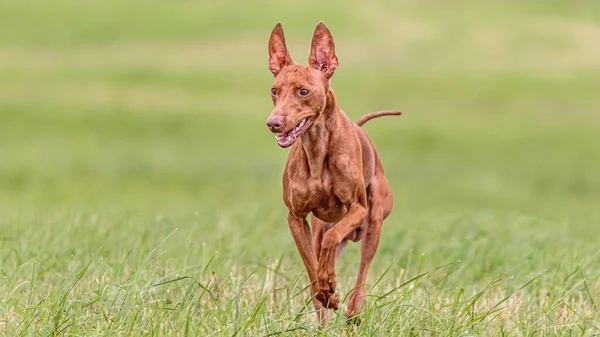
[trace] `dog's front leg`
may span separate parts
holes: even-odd
[[[304,264],[309,277],[310,283],[311,296],[313,297],[313,304],[317,314],[317,319],[324,323],[326,323],[328,319],[327,310],[316,297],[317,289],[317,259],[311,243],[311,231],[306,219],[304,216],[296,216],[290,212],[288,215],[288,223],[291,233]]]
[[[317,298],[328,308],[337,310],[339,303],[339,296],[335,291],[336,284],[335,275],[335,266],[336,256],[339,246],[344,238],[362,224],[367,214],[367,209],[360,202],[353,202],[348,209],[348,211],[340,221],[328,231],[324,235],[320,252],[317,276],[318,280],[318,289]]]

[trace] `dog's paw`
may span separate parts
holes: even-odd
[[[325,308],[337,310],[339,303],[339,295],[335,291],[336,286],[335,273],[320,272],[318,276],[317,289],[317,299],[322,303]]]
[[[321,303],[323,307],[328,309],[337,310],[339,306],[339,295],[336,291],[332,294],[324,293],[319,291],[316,295],[316,299]]]
[[[322,273],[318,275],[318,291],[328,296],[334,295],[336,286],[336,282],[334,274],[330,273]]]
[[[334,292],[333,295],[329,296],[328,303],[327,301],[326,308],[334,310],[338,310],[339,306],[339,300],[340,302],[339,295],[337,292]]]

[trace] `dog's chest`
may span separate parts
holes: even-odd
[[[297,213],[312,213],[320,219],[327,222],[337,222],[345,213],[347,209],[334,193],[330,175],[325,171],[321,177],[317,178],[310,178],[303,182],[297,182],[291,185],[288,192],[290,197],[291,205]]]

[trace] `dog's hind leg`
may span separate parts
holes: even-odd
[[[362,239],[361,248],[361,257],[358,278],[354,289],[349,298],[349,303],[348,308],[345,314],[346,318],[352,318],[360,312],[365,296],[365,285],[367,278],[369,268],[377,249],[379,243],[383,221],[391,211],[393,204],[393,200],[390,188],[381,168],[378,168],[376,173],[371,183],[371,188],[367,191],[370,202],[368,217],[368,224],[366,227],[366,233]]]

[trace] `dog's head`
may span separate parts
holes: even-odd
[[[335,48],[332,36],[328,28],[320,21],[313,34],[308,66],[300,65],[294,63],[286,47],[282,24],[278,23],[274,28],[270,36],[269,45],[269,69],[275,75],[275,80],[271,89],[271,94],[274,104],[274,108],[267,120],[267,125],[272,132],[278,134],[276,138],[279,146],[285,148],[291,146],[306,130],[310,128],[325,108],[331,79],[338,65],[338,60],[335,54]]]

